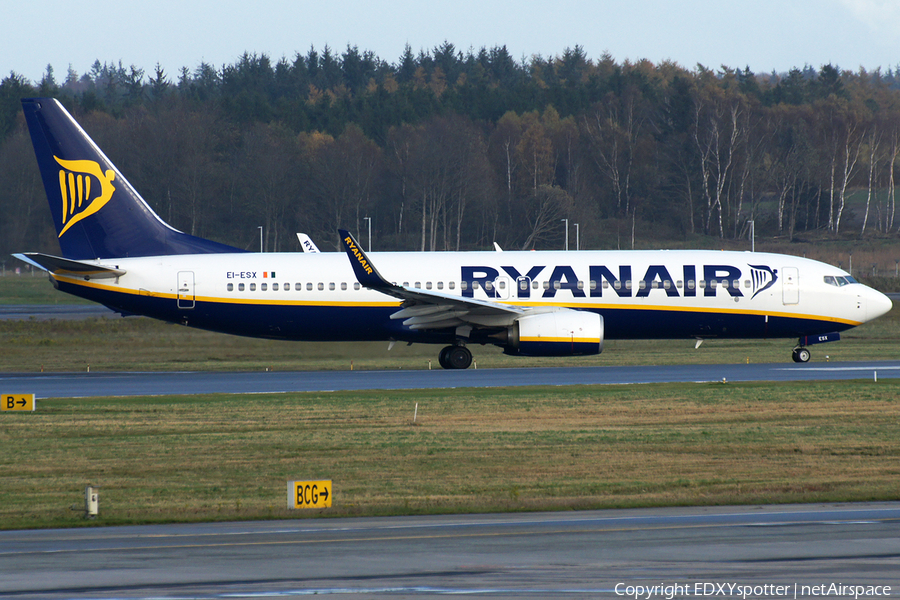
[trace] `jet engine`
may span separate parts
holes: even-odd
[[[538,356],[596,355],[603,351],[604,324],[603,317],[597,313],[567,309],[558,311],[524,316],[517,319],[507,331],[505,353],[515,355]]]

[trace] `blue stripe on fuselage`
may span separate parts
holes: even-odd
[[[208,330],[244,336],[303,341],[376,341],[392,339],[422,343],[451,343],[455,336],[453,330],[438,332],[415,331],[404,328],[401,321],[388,318],[397,310],[397,306],[338,306],[323,304],[248,304],[234,302],[196,301],[193,309],[179,309],[174,298],[118,292],[103,288],[77,284],[63,279],[57,281],[59,290],[97,302],[124,313],[138,314]],[[852,325],[828,320],[794,317],[725,312],[652,309],[633,309],[616,307],[591,309],[604,317],[606,340],[643,339],[728,338],[792,338],[804,335],[816,335],[849,329]]]

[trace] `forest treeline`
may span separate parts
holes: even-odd
[[[262,226],[266,251],[297,251],[296,231],[309,233],[323,249],[334,249],[338,227],[349,228],[365,241],[371,224],[374,249],[445,250],[490,248],[493,241],[508,249],[562,248],[566,225],[574,248],[576,222],[582,248],[655,247],[654,240],[736,239],[746,236],[749,221],[754,221],[757,236],[897,236],[895,189],[900,139],[900,72],[841,71],[837,66],[796,68],[785,74],[755,74],[746,69],[684,68],[674,63],[616,62],[608,55],[592,61],[578,45],[553,58],[514,59],[503,46],[463,53],[448,42],[416,55],[408,47],[396,64],[350,46],[341,54],[327,47],[273,62],[266,54],[247,54],[221,69],[204,63],[176,74],[98,62],[83,76],[71,70],[58,82],[51,66],[37,84],[13,72],[0,83],[0,252],[55,249],[55,238],[19,101],[30,96],[58,97],[161,217],[185,232],[256,250]]]

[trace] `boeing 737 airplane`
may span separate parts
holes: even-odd
[[[124,315],[142,315],[204,329],[252,337],[312,341],[374,341],[442,344],[438,362],[445,368],[465,369],[472,363],[471,344],[494,344],[509,354],[531,356],[599,355],[605,339],[695,339],[698,346],[706,338],[795,338],[794,361],[809,361],[808,345],[839,340],[840,332],[877,318],[892,308],[887,296],[855,281],[849,273],[828,264],[792,256],[764,253],[704,251],[579,251],[503,252],[415,252],[365,253],[349,231],[339,231],[346,252],[318,252],[311,240],[301,235],[306,253],[252,253],[182,233],[161,220],[56,99],[25,99],[23,106],[59,239],[62,257],[36,253],[14,255],[48,272],[56,289],[106,305]]]

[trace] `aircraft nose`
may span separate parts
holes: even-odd
[[[892,301],[888,296],[876,290],[869,288],[869,292],[866,299],[867,309],[867,320],[873,320],[889,312],[892,308]]]

